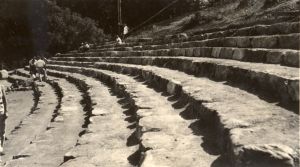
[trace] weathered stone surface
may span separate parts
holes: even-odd
[[[170,81],[169,83],[168,81],[167,87],[167,91],[168,93],[176,95],[177,94],[180,92],[180,85],[179,87],[180,83],[176,81]]]
[[[257,37],[253,37],[251,40],[251,46],[254,48],[276,48],[278,45],[277,36],[261,36]]]
[[[262,25],[247,27],[240,29],[230,28],[220,29],[185,39],[161,38],[142,43],[135,39],[121,46],[109,45],[103,46],[103,50],[96,50],[85,53],[75,53],[63,55],[71,58],[53,59],[63,61],[50,61],[49,69],[68,71],[65,73],[49,70],[50,74],[57,73],[57,76],[67,77],[80,86],[85,86],[92,105],[91,117],[87,116],[86,120],[89,124],[75,146],[65,157],[66,162],[61,166],[78,166],[84,163],[87,167],[100,166],[133,166],[128,162],[135,158],[136,166],[154,167],[159,166],[233,166],[241,167],[248,166],[296,166],[299,162],[299,148],[298,144],[299,128],[298,115],[289,110],[296,111],[286,106],[284,102],[294,104],[299,102],[299,69],[284,66],[299,67],[299,52],[295,50],[297,42],[287,42],[297,38],[288,33],[298,33],[299,23],[291,27],[292,23],[279,23],[275,25]],[[100,83],[91,77],[95,77],[105,83],[111,88],[109,92],[104,93]],[[213,124],[214,128],[207,128],[206,122]],[[232,164],[226,164],[223,159],[230,160]],[[39,140],[46,139],[49,135],[43,135]],[[67,106],[62,111],[71,111]],[[182,41],[197,39],[202,41]],[[81,61],[92,61],[85,64]],[[267,99],[265,95],[270,96],[271,100]],[[171,42],[178,42],[174,44],[165,44]],[[115,104],[117,100],[122,106]],[[100,62],[91,66],[96,61]],[[57,116],[55,121],[62,116]],[[54,123],[64,123],[64,121]]]
[[[278,37],[279,46],[280,48],[291,49],[295,49],[299,50],[300,44],[300,35],[298,32],[297,34],[293,34],[281,36]]]
[[[194,48],[186,48],[185,51],[185,56],[189,57],[193,57],[194,55],[193,56],[194,52]]]
[[[221,47],[216,47],[212,49],[212,57],[217,58],[220,56],[220,53],[222,49]]]
[[[183,150],[174,150],[170,152],[167,152],[169,151],[164,149],[161,149],[157,150],[150,150],[145,153],[145,156],[144,161],[141,166],[142,167],[163,167],[172,166],[176,163],[176,166],[184,167],[199,166],[199,164],[203,165],[204,166],[210,166],[214,163],[209,162],[212,161],[215,157],[216,156],[211,156],[209,157],[198,153],[196,149],[190,149],[189,153]],[[226,167],[226,164],[222,164],[225,165]]]
[[[234,108],[228,108],[228,103],[221,103],[222,99],[224,100],[224,98],[229,100],[229,98],[231,102],[233,102],[231,98],[235,100],[241,100],[242,96],[235,98],[237,90],[232,90],[232,95],[234,94],[235,96],[232,96],[228,97],[229,95],[227,91],[226,92],[222,98],[210,98],[216,101],[221,101],[218,103],[208,103],[207,107],[209,106],[215,108],[212,110],[217,111],[221,111],[222,109],[225,113],[221,115],[223,116],[230,117],[241,115],[240,116],[244,115],[243,116],[238,118],[243,118],[243,120],[237,122],[246,122],[248,127],[252,125],[250,123],[252,119],[253,121],[253,117],[255,117],[254,121],[255,120],[259,121],[254,123],[263,122],[269,125],[270,121],[261,121],[267,118],[261,116],[261,114],[257,117],[256,113],[252,113],[252,112],[258,110],[253,108],[253,111],[251,108],[251,113],[250,111],[248,116],[250,117],[245,117],[245,112],[242,112],[245,110],[239,110],[238,107],[239,103],[230,104]],[[194,91],[192,90],[196,89],[194,87],[196,83],[200,85],[199,80],[194,78],[194,79],[189,81],[189,82],[193,82],[193,86],[190,91],[196,92],[200,93],[201,92],[202,96],[194,96],[193,94],[193,97],[204,98],[203,95],[203,90],[209,91],[207,90],[210,86],[213,90],[217,89],[217,85],[214,85],[201,83],[203,87],[202,91]],[[161,73],[162,69],[157,69],[154,74],[156,73],[160,73],[160,75],[164,75],[163,77],[175,77],[176,75],[176,74],[168,72],[165,74]],[[243,141],[247,142],[245,143],[251,142],[249,143],[253,142],[251,138],[247,138],[250,136],[248,135],[242,135],[248,139],[242,140],[234,140],[235,144],[240,143]],[[162,77],[155,77],[155,82],[159,83],[163,85],[167,85],[167,82],[163,81]],[[232,124],[231,122],[230,125],[225,127],[238,128],[235,126],[241,127],[245,127],[245,123],[242,124],[242,126],[241,125],[240,123],[233,126],[231,126]],[[134,66],[132,66],[132,72],[141,70],[142,67]],[[98,66],[101,67],[112,67],[111,70],[118,69],[113,67],[117,67],[117,65],[110,65],[106,64],[105,66]],[[154,67],[143,67],[143,70],[151,70],[152,71],[157,68]],[[156,125],[151,122],[152,119],[149,120],[151,121],[147,121],[147,124],[143,123],[143,125],[146,125],[152,128],[151,124]],[[265,114],[269,115],[268,111],[269,112],[277,112],[278,107],[276,110],[267,110]],[[268,141],[268,137],[264,136],[263,135],[263,140],[259,142],[263,142]],[[129,65],[123,65],[122,69],[131,68],[131,66]],[[260,105],[257,104],[265,103],[262,101],[258,101],[254,104],[258,105],[258,109]],[[249,98],[255,101],[252,96],[246,95],[248,100],[249,102]],[[262,133],[257,133],[260,132],[264,132],[262,131],[258,131],[254,129],[255,134],[264,134]],[[181,74],[178,78],[176,77],[176,80],[180,80],[179,81],[183,79]],[[292,145],[294,144],[289,144],[292,140],[288,140],[289,142],[286,142],[288,145]],[[154,130],[150,128],[147,128],[143,130],[147,130]],[[275,139],[277,140],[280,139],[273,136],[273,140]],[[216,94],[209,94],[209,96],[214,95],[212,96],[216,96]],[[283,112],[279,112],[282,113],[288,114],[290,112]],[[263,124],[261,125],[264,127],[270,127]],[[247,110],[250,110],[251,107],[248,106]],[[273,115],[274,118],[281,118],[279,117],[278,117]],[[276,130],[276,133],[282,133],[280,132]],[[188,83],[184,82],[185,85],[188,85]],[[218,90],[218,95],[220,93],[219,92],[223,92]],[[235,111],[233,112],[230,110],[234,109]],[[153,77],[152,77],[148,79],[154,79]],[[287,133],[292,135],[294,133]],[[281,122],[283,120],[277,120]],[[284,129],[286,128],[278,128],[280,129]],[[219,89],[224,91],[222,88]],[[270,122],[274,121],[276,122],[277,121],[273,120]],[[286,129],[288,131],[291,129]],[[272,135],[269,134],[271,138]],[[291,137],[287,138],[285,139],[291,139],[289,138]],[[162,70],[165,71],[169,71],[167,70]],[[287,118],[289,117],[285,117],[283,118]],[[287,125],[283,125],[281,126],[285,126]],[[189,92],[192,94],[194,93]],[[238,137],[237,135],[235,138]],[[210,91],[213,92],[215,91]],[[252,106],[253,107],[256,105]],[[162,119],[157,119],[160,120]],[[233,121],[236,122],[238,121]],[[228,124],[230,123],[225,123]]]
[[[235,38],[236,44],[236,46],[242,48],[250,48],[251,47],[251,43],[250,38],[246,37],[237,37]]]
[[[276,64],[280,64],[283,60],[283,54],[282,52],[278,52],[274,51],[275,52],[268,52],[266,56],[266,62],[269,63]]]
[[[237,152],[237,156],[238,160],[235,165],[240,167],[245,166],[249,166],[274,167],[280,167],[284,166],[289,167],[293,167],[295,166],[293,157],[296,153],[290,148],[286,146],[282,145],[271,144],[267,145],[268,144],[264,145],[248,145],[243,147]]]
[[[284,54],[282,63],[283,65],[287,65],[295,67],[299,67],[300,63],[299,65],[300,52],[294,51],[288,51],[284,52]]]
[[[245,57],[245,50],[243,49],[234,49],[232,59],[237,60],[238,60],[242,61]]]
[[[221,58],[228,59],[232,59],[233,57],[234,49],[232,48],[222,48],[220,52],[219,58],[220,57]]]

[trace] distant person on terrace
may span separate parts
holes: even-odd
[[[89,50],[90,48],[90,44],[89,44],[86,42],[83,43],[82,42],[80,48],[79,46],[79,51],[84,52]]]
[[[123,36],[123,40],[124,40],[129,31],[129,27],[125,24],[124,23]]]
[[[117,35],[116,40],[117,44],[121,45],[122,43],[122,42],[121,38]]]

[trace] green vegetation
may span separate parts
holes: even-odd
[[[0,3],[0,56],[1,54],[0,64],[4,62],[11,67],[16,67],[26,63],[28,59],[34,55],[52,55],[58,52],[63,52],[75,49],[83,42],[97,43],[103,41],[105,37],[104,33],[113,36],[117,33],[118,28],[117,19],[117,0],[2,0]],[[135,27],[152,16],[166,6],[175,0],[122,0],[122,13],[123,23],[125,23],[131,28]],[[148,24],[166,19],[175,17],[187,12],[192,11],[199,10],[205,1],[207,3],[214,2],[211,0],[178,0],[172,6],[148,23]],[[21,60],[25,63],[20,63]]]
[[[117,0],[53,0],[60,6],[69,8],[73,11],[77,12],[86,17],[88,17],[98,21],[100,27],[104,29],[105,33],[114,34],[117,32]],[[123,23],[126,23],[131,28],[136,26],[143,22],[149,18],[175,0],[122,0],[122,13]],[[171,18],[181,15],[184,13],[200,9],[202,5],[204,5],[206,1],[208,3],[213,1],[211,0],[178,0],[177,2],[150,22],[149,23]]]
[[[87,41],[91,43],[96,43],[104,40],[103,30],[99,29],[95,21],[91,19],[82,17],[78,14],[74,13],[67,9],[62,9],[53,2],[45,0],[4,0],[0,2],[0,54],[1,56],[0,63],[6,62],[7,68],[14,67],[23,64],[19,61],[28,62],[24,60],[33,56],[43,54],[43,55],[52,54],[58,52],[62,52],[76,48],[83,42]]]

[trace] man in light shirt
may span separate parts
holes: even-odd
[[[123,40],[125,38],[129,31],[129,27],[125,24],[124,26],[123,33]]]
[[[46,65],[46,63],[40,56],[37,61],[35,61],[34,65],[35,65],[37,72],[38,77],[40,81],[41,83],[42,81],[42,74],[44,75],[44,79],[47,80]]]

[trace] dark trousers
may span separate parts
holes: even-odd
[[[5,137],[5,121],[7,117],[6,114],[1,113],[0,116],[0,137],[1,143],[0,143],[3,148]]]

